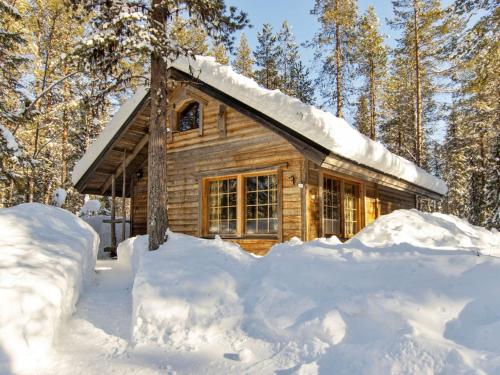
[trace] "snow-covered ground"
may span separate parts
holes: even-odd
[[[297,239],[275,246],[266,257],[257,257],[243,251],[236,245],[216,239],[206,240],[170,232],[168,242],[157,251],[148,253],[146,236],[130,239],[120,245],[118,261],[98,260],[93,281],[81,298],[74,316],[68,320],[57,337],[54,350],[48,354],[46,366],[37,370],[37,374],[236,374],[500,374],[500,259],[492,255],[500,255],[500,234],[474,227],[459,219],[441,214],[426,214],[413,210],[401,210],[380,218],[344,245],[334,238],[303,243]]]
[[[0,374],[12,371],[32,371],[43,363],[61,326],[62,322],[72,314],[84,284],[93,274],[99,241],[98,237],[91,227],[70,212],[59,208],[33,203],[0,210]]]

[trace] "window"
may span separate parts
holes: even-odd
[[[359,192],[358,186],[350,183],[345,183],[344,190],[344,236],[347,238],[352,237],[358,230],[358,200]]]
[[[330,235],[341,235],[340,214],[340,181],[330,178],[325,177],[323,180],[323,217],[324,233]]]
[[[276,174],[269,174],[253,175],[248,174],[229,177],[225,178],[207,179],[204,185],[205,202],[204,231],[208,236],[217,234],[230,236],[253,235],[276,235],[278,231],[278,178]]]
[[[192,129],[196,129],[200,127],[200,104],[197,102],[192,102],[185,107],[179,114],[177,128],[179,132],[187,131]]]
[[[276,175],[269,175],[265,176],[255,176],[245,178],[246,194],[246,209],[245,228],[247,234],[263,233],[268,234],[277,233],[278,222],[277,211],[277,179]]]
[[[346,238],[352,237],[359,229],[359,192],[360,188],[358,184],[323,176],[323,231],[324,235],[334,235]]]
[[[237,178],[229,178],[209,182],[208,217],[208,231],[212,234],[235,234],[237,227]]]

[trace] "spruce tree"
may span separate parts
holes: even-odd
[[[381,99],[381,91],[386,74],[387,64],[387,52],[384,43],[384,37],[378,32],[379,24],[379,20],[375,13],[373,6],[369,6],[366,12],[359,21],[355,40],[357,68],[358,73],[362,75],[364,81],[362,91],[367,94],[369,101],[369,132],[365,134],[375,141],[377,136],[376,133],[378,122],[378,111]]]
[[[243,32],[240,37],[239,47],[236,50],[235,58],[233,62],[233,66],[235,71],[247,77],[252,78],[253,76],[253,65],[252,52],[248,44],[248,41],[246,36]]]
[[[304,66],[304,64],[300,61],[294,63],[291,70],[290,83],[290,95],[297,98],[304,103],[312,105],[315,101],[315,91],[313,81],[310,75],[310,70]]]
[[[352,74],[354,61],[353,50],[357,12],[357,0],[316,0],[315,5],[311,12],[317,19],[320,24],[320,29],[309,45],[316,47],[316,58],[322,62],[320,72],[316,82],[320,89],[321,94],[327,105],[336,105],[336,113],[337,117],[343,117],[344,104],[352,86],[353,78]]]
[[[290,27],[287,21],[284,21],[280,30],[277,35],[278,50],[277,67],[280,77],[280,90],[289,95],[294,95],[292,71],[298,68],[299,52],[297,43]]]
[[[277,63],[279,55],[279,49],[277,43],[277,36],[273,34],[272,28],[270,24],[264,24],[262,30],[257,35],[257,39],[258,43],[254,52],[254,59],[255,63],[258,68],[254,73],[255,80],[264,87],[270,89],[276,89],[280,87],[280,79],[277,66]]]
[[[371,119],[369,105],[369,100],[366,94],[361,94],[358,98],[356,105],[356,109],[354,119],[354,124],[359,131],[368,137],[371,137]]]
[[[125,69],[119,78],[114,75],[116,68],[125,61],[132,62],[143,59],[149,59],[150,75],[150,111],[148,157],[148,224],[149,248],[155,251],[165,240],[165,234],[168,227],[166,176],[166,129],[164,125],[167,119],[168,95],[167,69],[169,60],[174,59],[179,56],[193,56],[190,47],[176,43],[171,31],[173,19],[181,12],[190,15],[186,20],[191,28],[201,27],[218,43],[231,43],[233,39],[231,33],[236,29],[243,27],[247,22],[246,14],[237,12],[235,7],[226,8],[224,0],[207,1],[203,0],[187,0],[183,1],[165,0],[153,0],[148,4],[142,2],[132,3],[126,0],[119,0],[104,2],[97,0],[73,1],[75,6],[83,6],[92,17],[89,26],[89,37],[84,40],[74,52],[81,67],[89,71],[97,71],[104,77],[112,77],[126,87],[133,74]]]

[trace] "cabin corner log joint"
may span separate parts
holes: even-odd
[[[179,68],[171,67],[168,72],[173,85],[170,91],[167,125],[167,186],[169,221],[171,230],[212,239],[216,234],[225,239],[239,243],[245,250],[264,255],[273,244],[288,240],[295,236],[308,240],[323,236],[335,235],[342,239],[348,238],[380,216],[401,208],[415,208],[418,196],[439,199],[443,192],[414,183],[396,175],[392,175],[339,155],[255,107],[226,92],[222,86],[217,88],[204,76],[195,77]],[[110,195],[113,188],[118,196],[131,197],[131,235],[146,234],[147,218],[147,169],[149,100],[147,91],[143,90],[122,107],[109,126],[109,131],[82,160],[75,170],[74,181],[77,189],[83,193]]]

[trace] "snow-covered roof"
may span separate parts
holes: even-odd
[[[207,57],[197,56],[195,60],[182,57],[172,63],[171,66],[194,77],[258,111],[311,140],[317,144],[329,150],[334,154],[401,179],[439,194],[447,193],[447,185],[440,179],[428,173],[413,163],[390,152],[385,146],[363,135],[343,119],[337,117],[332,114],[284,94],[278,90],[269,90],[260,86],[253,80],[233,71],[231,67],[216,63],[214,57]],[[119,123],[125,120],[133,110],[132,106],[136,105],[146,96],[146,91],[142,88],[133,98],[127,101],[96,141],[76,166],[73,175],[73,184],[78,181],[111,139],[113,135],[120,127]]]
[[[75,186],[94,162],[105,149],[109,143],[118,132],[122,126],[132,114],[133,114],[137,107],[147,95],[150,90],[144,87],[139,87],[133,96],[126,101],[118,110],[106,127],[102,131],[94,142],[92,143],[83,156],[76,164],[72,173],[72,181]]]

